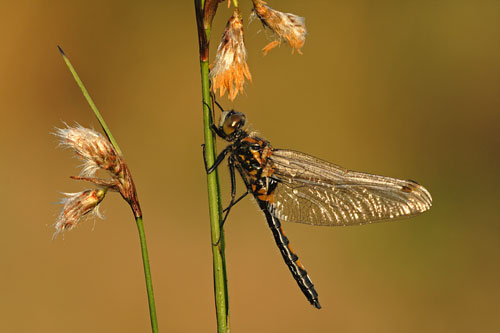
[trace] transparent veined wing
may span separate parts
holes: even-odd
[[[273,215],[285,221],[317,225],[333,226],[340,225],[354,225],[413,216],[430,209],[432,202],[431,195],[424,187],[411,180],[404,180],[352,171],[300,152],[290,150],[276,149],[271,156],[272,168],[274,172],[272,177],[278,180],[279,184],[274,191],[274,202],[270,208]]]

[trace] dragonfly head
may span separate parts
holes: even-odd
[[[235,141],[238,139],[247,135],[246,131],[244,129],[246,122],[246,117],[243,113],[232,110],[228,111],[225,111],[222,113],[218,130],[222,138],[230,142]]]

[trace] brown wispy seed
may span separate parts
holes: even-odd
[[[98,132],[78,125],[74,127],[58,128],[54,134],[60,138],[60,145],[64,147],[73,149],[79,158],[83,161],[81,175],[86,176],[91,176],[95,175],[96,171],[100,169],[106,170],[118,177],[122,171],[124,162],[107,138]]]
[[[265,55],[272,49],[280,44],[281,40],[285,39],[292,49],[292,54],[296,49],[299,54],[302,54],[301,49],[305,42],[306,31],[305,22],[305,18],[289,13],[284,13],[273,9],[265,4],[266,2],[259,0],[253,0],[254,7],[252,13],[252,17],[258,17],[262,23],[273,31],[277,39],[264,47],[262,51]]]
[[[85,217],[97,215],[99,218],[103,218],[98,209],[100,203],[104,198],[107,191],[106,189],[95,189],[76,193],[63,193],[67,196],[60,201],[64,206],[54,226],[56,230],[53,236],[54,239],[60,232],[72,229],[78,225]]]
[[[232,16],[229,20],[227,24],[220,43],[218,47],[216,57],[210,72],[210,77],[212,81],[214,92],[218,89],[221,98],[227,90],[229,100],[234,100],[238,93],[243,91],[245,79],[252,80],[248,66],[246,62],[247,56],[246,49],[244,43],[243,22],[238,9],[235,9]]]

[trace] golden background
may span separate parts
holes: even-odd
[[[231,325],[233,332],[491,332],[500,330],[500,223],[499,219],[500,101],[500,1],[269,1],[274,8],[306,17],[308,36],[302,55],[292,55],[286,44],[263,57],[259,51],[269,40],[258,21],[249,25],[250,1],[241,1],[253,84],[233,103],[219,97],[224,107],[245,111],[251,124],[277,147],[300,150],[355,170],[417,180],[429,189],[435,200],[431,211],[413,219],[349,228],[323,228],[285,223],[284,228],[316,286],[324,309],[318,311],[308,304],[282,260],[263,216],[249,197],[234,208],[226,226]],[[118,195],[109,195],[101,205],[107,219],[87,222],[51,242],[61,192],[78,192],[89,186],[67,178],[80,172],[71,152],[56,149],[57,141],[51,133],[65,122],[100,128],[55,47],[60,43],[74,64],[122,148],[138,188],[148,239],[160,327],[163,332],[215,332],[215,317],[206,184],[200,145],[202,141],[201,97],[196,26],[192,1],[54,1],[4,2],[1,23],[0,81],[2,205],[0,332],[146,332],[150,330],[137,231],[129,208]],[[213,52],[230,12],[221,4],[213,29]],[[225,202],[228,202],[229,184],[226,166],[220,168]]]

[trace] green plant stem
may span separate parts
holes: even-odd
[[[229,332],[229,315],[228,296],[227,277],[225,255],[225,243],[224,234],[220,227],[222,215],[220,189],[217,170],[207,175],[207,181],[211,232],[213,263],[215,301],[217,316],[218,332]],[[216,156],[215,139],[212,131],[210,127],[211,123],[210,109],[204,104],[203,112],[204,126],[205,150],[205,156],[208,167],[213,165]],[[209,67],[208,62],[201,61],[202,89],[203,101],[211,106],[211,98],[209,88]]]
[[[78,74],[72,65],[69,59],[66,55],[62,48],[59,45],[58,48],[66,64],[73,76],[76,82],[97,118],[106,135],[121,157],[122,153],[117,143],[95,104],[93,100],[85,87]]]
[[[145,233],[143,223],[142,217],[137,217],[136,222],[139,234],[142,255],[145,277],[148,298],[149,306],[150,318],[151,322],[152,332],[156,333],[159,332],[158,327],[154,297],[151,273]]]
[[[207,183],[209,206],[211,237],[211,241],[213,260],[213,271],[215,302],[218,328],[218,332],[229,332],[229,312],[227,278],[225,255],[225,243],[223,231],[220,229],[222,212],[221,199],[219,182],[217,169],[213,172],[207,175]],[[205,159],[207,166],[212,166],[216,158],[215,136],[211,129],[212,121],[210,105],[213,105],[210,91],[209,68],[209,43],[211,24],[212,19],[217,9],[218,0],[195,0],[195,7],[198,31],[198,35],[200,48],[200,65],[202,92],[203,108]]]

